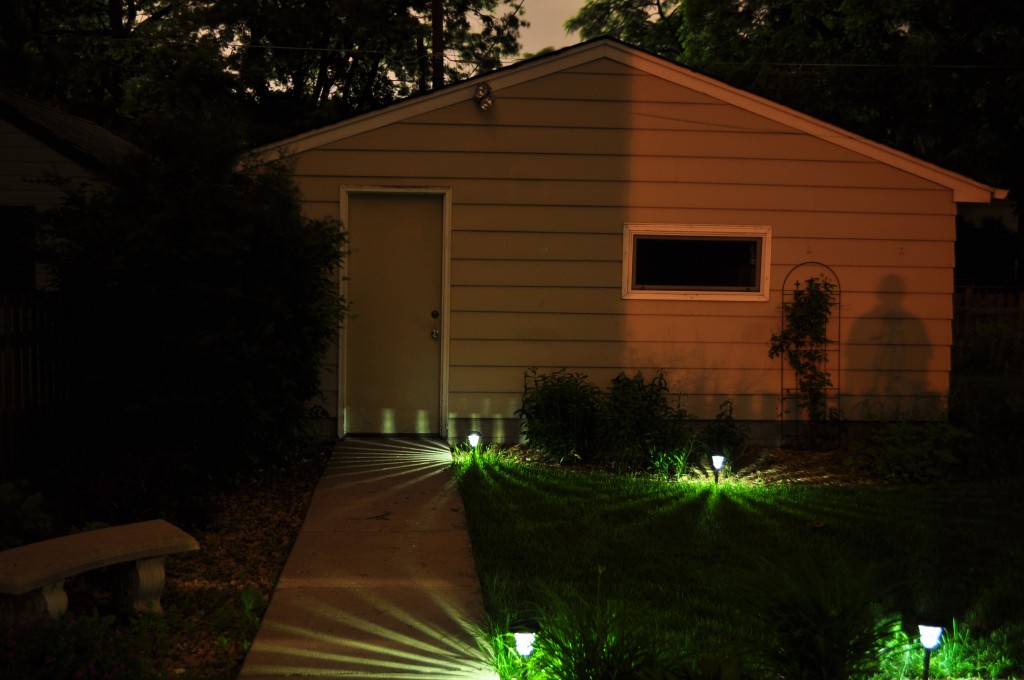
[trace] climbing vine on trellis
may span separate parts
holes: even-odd
[[[820,423],[831,417],[826,402],[826,390],[832,386],[827,360],[828,345],[832,342],[827,335],[827,327],[836,299],[836,284],[824,276],[815,276],[806,280],[802,289],[799,281],[795,284],[792,299],[782,305],[784,322],[782,330],[772,335],[769,357],[784,356],[796,374],[799,397],[799,405],[807,411],[809,422]]]

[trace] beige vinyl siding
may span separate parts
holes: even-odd
[[[921,215],[884,213],[838,213],[827,209],[810,212],[722,209],[716,210],[688,209],[687,214],[696,224],[709,224],[719,219],[725,224],[756,224],[760,216],[766,224],[785,228],[785,236],[792,238],[843,238],[852,228],[862,238],[952,241],[956,224],[945,215]],[[548,231],[554,229],[564,232],[593,232],[595,227],[608,219],[606,209],[592,206],[548,206],[540,216],[534,208],[522,206],[502,206],[501,211],[494,211],[491,206],[469,205],[455,205],[454,215],[464,231],[492,230],[526,232]],[[638,223],[668,223],[679,214],[665,207],[630,207],[631,220]],[[622,225],[609,225],[607,233],[621,233]]]
[[[390,177],[396,164],[400,164],[410,176],[425,177],[435,175],[461,179],[482,177],[508,180],[526,177],[540,181],[572,179],[595,181],[690,182],[732,185],[778,185],[827,187],[840,176],[848,187],[878,188],[884,181],[888,188],[932,189],[920,180],[897,170],[871,162],[856,161],[815,163],[803,160],[737,159],[655,156],[637,157],[624,164],[621,155],[573,155],[545,154],[543,164],[537,164],[537,154],[511,152],[502,155],[500,164],[492,162],[487,154],[476,152],[447,152],[442,157],[431,151],[401,150],[313,150],[303,154],[301,167],[304,174],[331,178],[338,164],[357,169],[364,178]]]
[[[679,302],[656,300],[624,300],[618,295],[611,301],[606,288],[559,288],[556,296],[550,287],[533,286],[499,287],[466,285],[452,291],[451,306],[466,312],[527,312],[581,314],[599,313],[621,315],[627,313],[642,315],[671,315],[679,313]],[[702,301],[689,302],[688,316],[695,318],[706,316],[737,316],[742,317],[761,316],[765,304],[758,302],[731,302],[727,304]],[[915,294],[916,311],[925,318],[949,319],[952,308],[948,294],[923,292]],[[843,295],[840,313],[846,319],[864,316],[874,304],[875,293],[853,292],[846,291]]]
[[[780,327],[780,287],[794,265],[821,260],[837,271],[842,288],[842,360],[833,370],[842,383],[844,409],[866,400],[891,401],[895,395],[878,393],[884,387],[944,396],[948,382],[955,203],[949,189],[607,58],[495,91],[495,108],[481,113],[471,99],[299,153],[294,168],[310,216],[337,215],[340,185],[452,188],[448,391],[451,418],[512,418],[521,396],[524,369],[565,367],[586,372],[601,388],[620,371],[666,372],[673,390],[687,395],[683,404],[698,417],[713,417],[723,399],[733,398],[738,418],[773,420],[777,415],[782,363],[767,357],[770,334]],[[771,300],[764,302],[622,300],[622,226],[627,223],[766,225],[772,229]],[[885,317],[874,318],[880,281],[901,277],[900,310],[920,323],[926,342],[904,347]],[[862,338],[886,337],[912,369],[877,368],[879,349]]]
[[[946,193],[929,190],[895,190],[825,187],[802,187],[775,185],[733,185],[660,182],[587,181],[520,179],[513,180],[480,178],[466,179],[440,176],[433,179],[443,186],[460,186],[460,203],[486,205],[595,206],[624,210],[639,203],[646,206],[677,209],[736,209],[752,211],[803,210],[814,211],[826,208],[836,212],[887,212],[899,214],[929,214],[953,215],[956,211],[936,203]],[[338,188],[334,178],[304,177],[303,190],[311,201],[326,201]],[[370,184],[392,178],[358,176],[353,178],[355,183]],[[409,179],[397,186],[419,186]]]

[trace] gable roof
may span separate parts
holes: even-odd
[[[341,121],[335,124],[305,132],[255,150],[257,155],[276,151],[286,157],[427,113],[473,98],[478,83],[486,80],[491,92],[498,94],[500,90],[601,59],[609,59],[689,89],[906,172],[950,189],[956,202],[985,203],[1006,197],[1008,191],[995,188],[848,131],[749,92],[736,88],[606,36],[541,56]]]
[[[0,117],[34,138],[76,163],[91,170],[100,171],[115,167],[136,149],[132,144],[95,123],[36,102],[0,87]]]

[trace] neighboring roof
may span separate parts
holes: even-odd
[[[296,154],[473,98],[477,82],[485,79],[493,92],[601,59],[610,59],[724,102],[950,189],[956,202],[985,203],[1006,197],[1008,191],[989,186],[855,134],[769,100],[731,86],[611,38],[599,38],[538,57],[370,112],[282,140],[255,150],[257,154],[279,151],[286,156]]]
[[[131,153],[136,150],[135,146],[95,123],[36,102],[0,87],[0,116],[23,131],[72,160],[93,170],[109,169],[120,163]]]

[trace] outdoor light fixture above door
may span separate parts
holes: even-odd
[[[482,111],[488,111],[494,104],[494,99],[490,87],[487,83],[482,83],[476,86],[474,95],[478,108]]]

